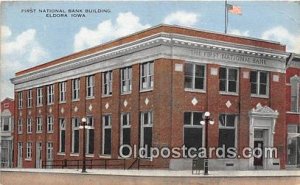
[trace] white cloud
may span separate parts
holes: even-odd
[[[4,34],[5,39],[1,41],[1,67],[0,65],[1,73],[1,80],[0,85],[1,89],[0,94],[0,98],[1,100],[7,97],[14,97],[13,90],[13,86],[10,82],[9,79],[13,77],[16,72],[39,64],[48,60],[49,58],[49,54],[41,45],[37,40],[36,35],[36,30],[32,29],[27,30],[12,38],[12,32],[9,27],[5,26],[1,26],[1,33]]]
[[[237,29],[230,29],[228,33],[231,34],[241,36],[249,36],[249,31],[247,30],[248,31],[243,31],[243,32]]]
[[[182,11],[178,11],[173,13],[172,13],[166,16],[163,22],[167,24],[176,24],[182,26],[194,26],[198,21],[199,15],[195,13],[191,12]]]
[[[296,35],[291,33],[285,28],[281,26],[277,26],[263,32],[261,36],[262,39],[277,41],[281,43],[282,44],[287,45],[287,51],[293,52],[300,53],[300,35]]]
[[[139,17],[135,15],[131,12],[127,12],[125,13],[119,13],[117,18],[116,19],[114,24],[111,20],[106,20],[98,24],[97,28],[93,29],[89,29],[85,27],[81,27],[80,31],[76,34],[75,33],[74,42],[74,51],[77,51],[85,49],[102,43],[110,40],[124,36],[149,27],[151,26],[148,24],[143,25],[140,21]]]

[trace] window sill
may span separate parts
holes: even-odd
[[[65,101],[60,101],[59,104],[65,104],[67,102]]]
[[[142,89],[141,88],[140,93],[153,91],[153,88],[148,88],[150,89]]]
[[[94,156],[94,154],[86,154],[86,157],[93,158]]]
[[[122,95],[127,95],[131,94],[132,91],[127,91],[129,92],[124,92],[120,94]]]
[[[48,106],[50,106],[54,105],[54,103],[47,103]]]
[[[88,96],[90,97],[86,97],[86,101],[87,100],[95,99],[95,96]]]
[[[55,132],[53,131],[47,131],[47,134],[53,134]]]
[[[18,135],[24,134],[22,132],[18,132]]]
[[[202,93],[206,93],[206,90],[202,90],[198,89],[200,90],[194,89],[185,88],[184,91],[189,92],[193,92]]]
[[[78,157],[79,155],[79,153],[71,153],[70,156],[74,156]]]
[[[58,152],[57,155],[64,156],[65,156],[65,153],[63,152]]]
[[[31,106],[27,106],[27,109],[31,109],[33,107]]]
[[[80,99],[72,99],[72,102],[76,102],[80,101]]]
[[[235,96],[239,96],[239,94],[237,93],[231,92],[219,91],[220,94],[223,95]]]
[[[104,98],[108,97],[112,97],[112,94],[108,95],[103,95],[100,97]]]
[[[37,131],[36,134],[42,134],[42,131]]]
[[[32,132],[27,132],[27,134],[32,134]]]
[[[268,99],[270,97],[266,95],[261,95],[251,94],[251,98],[261,98]]]
[[[287,111],[287,112],[285,113],[290,114],[300,115],[300,112]]]
[[[25,161],[32,161],[32,158],[25,158]]]
[[[101,154],[100,156],[99,154],[99,158],[102,158],[109,159],[113,157],[110,155]]]
[[[36,107],[38,108],[43,106],[42,103],[41,105],[37,105]]]

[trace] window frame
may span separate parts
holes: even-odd
[[[291,97],[290,104],[291,102],[290,110],[291,112],[298,113],[300,112],[300,99],[299,95],[300,97],[300,91],[299,93],[300,87],[300,79],[299,77],[295,75],[296,76],[294,76],[290,78],[291,94],[290,93]],[[297,91],[296,92],[296,94],[294,97],[293,94],[293,90]],[[292,81],[296,81],[294,82],[296,86],[297,87],[292,86],[294,85]],[[293,103],[293,97],[295,98],[295,103]],[[294,104],[297,107],[293,107]],[[294,88],[296,89],[293,89]]]
[[[72,79],[72,101],[79,101],[80,99],[80,78],[75,78],[77,79]]]
[[[53,133],[54,131],[54,117],[50,115],[51,116],[47,116],[47,133]],[[48,121],[53,120],[50,122]]]
[[[86,129],[86,155],[89,155],[94,154],[95,150],[95,146],[94,148],[95,142],[94,143],[95,137],[94,122],[94,117],[92,116],[88,116],[86,117],[87,121],[87,125],[92,127],[88,128],[90,129]],[[93,144],[93,152],[91,153],[89,153],[90,137],[90,133],[92,129],[94,133]],[[90,121],[92,121],[91,125],[90,122]]]
[[[42,133],[43,131],[43,122],[42,117],[38,116],[37,118],[36,116],[36,133]]]
[[[27,92],[27,108],[32,108],[32,105],[33,101],[32,103],[33,98],[32,93],[32,89],[29,89]]]
[[[30,117],[28,118],[27,119],[26,124],[26,128],[27,134],[32,134],[32,118]]]
[[[79,131],[80,121],[78,117],[73,117],[72,120],[72,138],[71,153],[74,154],[79,154],[80,152],[80,135]],[[78,129],[78,152],[75,152],[75,131],[77,131]],[[73,121],[76,120],[75,122]]]
[[[18,134],[22,134],[23,132],[23,126],[22,119],[19,118],[18,121],[18,127],[16,128],[18,128],[17,132]]]
[[[26,160],[32,160],[32,142],[27,142],[26,145]]]
[[[111,150],[109,154],[107,154],[105,152],[105,129],[110,129],[111,131],[110,137],[111,145],[110,147],[112,151],[112,116],[111,114],[105,114],[107,115],[103,115],[102,118],[102,149],[101,154],[107,156],[111,156],[112,154],[112,152]],[[108,116],[108,123],[106,126],[105,117]]]
[[[37,100],[36,105],[37,103],[37,107],[43,106],[43,87],[38,87],[37,90],[37,95],[36,93]]]
[[[250,91],[251,97],[257,97],[268,98],[269,96],[270,80],[270,73],[268,71],[252,70],[250,72],[250,79],[249,77],[250,83]],[[260,86],[261,84],[260,79],[261,73],[266,73],[267,80],[266,83],[266,94],[260,94]],[[252,93],[252,89],[251,74],[252,72],[256,72],[256,76],[257,80],[255,83],[256,83],[256,94]]]
[[[59,82],[59,103],[65,103],[66,101],[66,81],[62,82]]]
[[[122,112],[121,115],[120,122],[121,120],[120,125],[120,145],[121,145],[125,144],[123,142],[123,133],[124,133],[123,129],[129,129],[127,128],[131,129],[131,124],[130,113],[128,112]],[[127,124],[128,125],[123,125],[124,114],[125,116],[126,114]],[[130,135],[129,137],[131,137],[131,132]]]
[[[95,81],[95,75],[88,75],[90,76],[86,76],[86,98],[94,98],[94,94],[96,93],[94,93]],[[90,91],[90,95],[89,93]]]
[[[146,147],[144,146],[145,144],[145,139],[144,128],[150,128],[152,129],[151,140],[152,140],[151,142],[151,146],[148,146],[149,148],[153,146],[153,126],[154,122],[153,117],[153,111],[151,110],[147,111],[140,112],[140,117],[141,121],[140,122],[140,147],[142,148]],[[145,125],[144,121],[144,117],[147,113],[148,119],[148,121]],[[149,150],[147,154],[145,154],[146,159],[147,158],[151,156],[147,156],[149,155]]]
[[[66,149],[66,122],[65,118],[59,118],[59,153],[65,153]],[[62,145],[62,131],[64,131],[64,145]],[[64,150],[61,149],[63,148]],[[63,123],[63,127],[62,125]]]
[[[184,63],[184,90],[187,91],[204,92],[206,92],[206,88],[207,72],[207,65],[205,64],[201,64],[193,62],[188,61]],[[200,66],[204,67],[204,76],[200,78],[203,78],[203,89],[196,89],[195,87],[196,71],[196,66]],[[187,64],[189,64],[193,66],[193,72],[192,76],[188,75],[185,74],[185,68]],[[192,77],[192,88],[186,87],[185,86],[185,80],[186,76]]]
[[[219,69],[219,90],[221,94],[229,94],[238,95],[239,93],[239,69],[237,68],[225,66],[221,66]],[[235,84],[236,82],[236,88],[235,86],[236,91],[235,92],[231,91],[229,91],[229,86],[230,88],[229,84],[230,84],[229,82],[234,80],[230,80],[229,77],[230,75],[229,74],[230,70],[236,70],[236,79]],[[225,79],[221,79],[220,73],[221,69],[221,68],[226,70],[226,77]],[[225,80],[226,84],[225,85],[225,91],[221,90],[220,84],[221,80]]]
[[[22,91],[17,93],[18,95],[18,109],[22,109],[23,107],[23,92]]]
[[[52,84],[50,85],[48,85],[47,88],[47,105],[51,105],[54,104],[54,85]]]
[[[47,150],[46,155],[46,160],[48,161],[52,161],[53,159],[54,154],[53,151],[54,153],[53,146],[53,142],[47,142],[46,152]]]
[[[102,96],[111,96],[112,94],[113,86],[112,88],[113,78],[113,72],[111,69],[110,71],[106,71],[102,73]]]
[[[147,62],[140,64],[140,90],[141,92],[145,91],[149,91],[153,90],[154,86],[154,61],[151,61]],[[146,72],[147,73],[143,75],[143,70],[144,68]],[[146,86],[144,88],[143,84],[145,83],[146,83]],[[143,83],[143,79],[145,79],[145,82]]]
[[[130,94],[132,90],[132,66],[128,66],[130,67],[121,68],[120,71],[121,81],[120,85],[121,90],[121,94]],[[124,86],[127,89],[125,90],[124,91]]]

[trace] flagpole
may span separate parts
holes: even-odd
[[[225,0],[225,34],[227,34],[227,30],[228,18],[228,11],[227,4],[227,0]]]

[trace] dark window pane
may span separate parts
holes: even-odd
[[[198,148],[202,146],[202,128],[184,128],[184,144],[187,148],[191,148],[192,147]]]
[[[146,144],[148,149],[147,152],[148,150],[147,156],[150,157],[150,147],[152,147],[152,127],[144,127],[144,147],[146,147]]]
[[[204,78],[195,78],[195,89],[204,89]]]
[[[123,138],[123,143],[121,144],[126,145],[124,144],[129,145],[130,145],[130,128],[123,128],[123,136],[122,140]],[[124,147],[122,151],[123,155],[128,155],[129,153],[129,149],[126,147]]]
[[[226,68],[220,68],[219,71],[219,79],[226,79]]]
[[[260,72],[260,83],[267,83],[267,73],[265,72]]]
[[[252,94],[256,94],[257,92],[257,84],[255,83],[251,83],[251,92]]]
[[[222,91],[226,91],[226,80],[220,80],[219,85],[219,90]]]
[[[219,147],[223,147],[221,146],[225,145],[225,157],[226,157],[228,153],[226,152],[227,150],[227,148],[231,147],[235,147],[235,129],[220,129],[219,132]]]
[[[89,148],[88,152],[89,154],[93,154],[94,152],[94,131],[95,130],[91,129],[89,131],[89,145],[88,150]]]
[[[237,92],[237,87],[236,89],[237,83],[236,81],[229,81],[229,87],[228,92]]]
[[[205,74],[204,73],[205,69],[204,71],[204,66],[199,65],[195,65],[196,69],[195,74],[196,77],[204,77]]]
[[[228,79],[231,80],[236,81],[237,79],[237,69],[229,69],[229,75]]]
[[[194,112],[193,115],[194,116],[193,119],[193,124],[196,125],[200,125],[200,121],[202,120],[202,113],[196,112]]]
[[[79,130],[75,130],[74,133],[74,153],[79,153]]]
[[[186,125],[190,125],[191,123],[191,112],[185,112],[184,115],[184,124]]]
[[[260,84],[260,90],[259,94],[262,95],[266,95],[267,93],[267,88],[266,84]]]
[[[227,115],[227,126],[229,126],[234,127],[235,119],[236,116],[234,115]]]
[[[193,88],[193,78],[188,76],[186,76],[185,79],[185,88]]]
[[[148,113],[144,113],[143,116],[144,114],[144,125],[147,124],[148,124],[149,120]]]
[[[123,117],[122,120],[123,118],[122,122],[123,121],[122,125],[128,125],[127,118],[127,114],[123,114],[122,116]]]
[[[104,145],[104,154],[111,154],[111,129],[105,129],[104,138],[105,140]]]
[[[251,71],[250,74],[250,82],[257,82],[257,72],[255,71]]]
[[[225,116],[227,115],[222,114],[220,115],[219,116],[219,122],[221,126],[225,126]]]
[[[193,64],[186,63],[185,66],[185,75],[192,76],[193,76]]]
[[[65,152],[65,130],[62,130],[61,133],[61,152]]]

